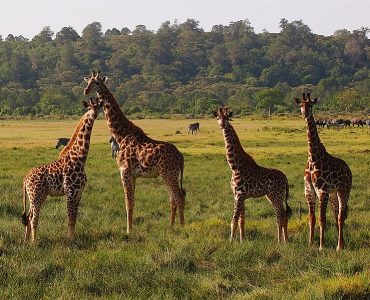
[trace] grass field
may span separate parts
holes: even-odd
[[[185,156],[184,186],[187,192],[185,212],[186,225],[169,227],[169,204],[167,192],[159,179],[141,179],[137,181],[133,231],[127,236],[123,192],[117,167],[110,155],[109,136],[105,120],[96,120],[86,170],[88,182],[84,192],[76,228],[76,240],[71,243],[67,241],[66,198],[48,198],[41,212],[37,246],[31,247],[23,245],[24,228],[21,223],[22,177],[32,167],[55,160],[60,152],[54,148],[56,137],[70,137],[78,120],[50,121],[45,120],[19,121],[0,121],[0,299],[225,299],[370,299],[370,134],[367,129],[356,128],[336,130],[320,129],[320,137],[330,154],[343,158],[349,165],[353,174],[353,188],[349,203],[349,214],[345,227],[345,250],[339,253],[335,251],[337,236],[333,217],[328,208],[327,248],[322,252],[318,252],[318,230],[315,247],[308,248],[308,220],[303,191],[303,170],[308,155],[304,120],[297,118],[255,119],[245,118],[234,120],[234,126],[244,147],[261,165],[278,168],[288,175],[290,186],[290,204],[294,212],[289,224],[289,243],[278,245],[273,209],[265,198],[246,200],[246,241],[242,244],[228,241],[233,202],[230,186],[230,171],[225,159],[224,144],[222,134],[215,120],[200,120],[201,132],[196,136],[187,135],[188,120],[135,120],[151,138],[173,142]],[[302,218],[298,215],[299,202],[302,206]],[[178,130],[183,134],[174,134]]]

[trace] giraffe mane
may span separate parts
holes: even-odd
[[[116,113],[117,115],[118,113],[118,117],[131,127],[135,132],[139,132],[141,134],[146,135],[144,131],[139,127],[129,120],[122,111],[118,104],[113,95],[109,90],[103,82],[102,87],[103,85],[106,90],[106,91],[111,97],[114,101],[111,101],[110,104],[111,105],[113,106]]]
[[[229,126],[234,132],[235,145],[239,147],[246,157],[247,157],[255,163],[256,163],[254,158],[249,154],[245,151],[241,144],[240,140],[234,128],[230,123]]]
[[[145,135],[146,135],[144,131],[139,127],[136,125],[131,121],[129,121],[130,125],[134,130],[135,128],[135,132],[136,131]]]
[[[69,142],[65,148],[61,151],[59,155],[59,159],[66,155],[69,150],[70,150],[74,143],[81,128],[84,124],[83,119],[84,121],[85,116],[85,114],[80,120],[74,131],[74,132]]]

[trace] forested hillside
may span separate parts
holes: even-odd
[[[273,113],[285,112],[294,109],[292,98],[305,89],[322,98],[319,109],[332,112],[370,112],[370,78],[369,74],[370,60],[370,44],[367,35],[370,29],[364,28],[350,32],[342,28],[330,36],[315,35],[302,21],[280,20],[280,33],[256,33],[248,20],[232,22],[227,26],[215,25],[209,33],[199,27],[199,22],[189,19],[182,24],[166,22],[155,32],[149,30],[143,25],[138,25],[132,32],[128,28],[110,29],[103,33],[101,24],[97,22],[86,25],[81,36],[71,27],[65,27],[59,32],[53,33],[48,26],[30,40],[20,36],[0,37],[0,115],[24,115],[39,116],[51,114],[79,114],[82,109],[80,102],[84,97],[82,93],[85,84],[83,80],[94,69],[109,77],[108,84],[125,113],[138,115],[181,114],[199,114],[208,113],[220,104],[228,104],[237,114],[266,113],[269,109]]]

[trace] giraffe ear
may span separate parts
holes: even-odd
[[[85,101],[82,101],[83,106],[86,108],[90,105]]]
[[[108,79],[107,75],[106,77],[105,75],[102,79],[103,82],[107,81]]]
[[[212,114],[215,119],[217,116],[217,112],[215,110]]]
[[[88,82],[90,78],[88,77],[84,77],[84,81],[87,82]]]
[[[233,112],[228,112],[228,118],[231,118],[233,116]]]
[[[299,98],[295,97],[294,98],[294,102],[298,105],[299,105],[301,101],[300,100]]]

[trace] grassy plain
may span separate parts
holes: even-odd
[[[320,253],[317,246],[308,248],[308,220],[303,191],[303,170],[308,155],[304,121],[299,118],[281,118],[272,119],[250,118],[235,119],[234,124],[243,146],[261,165],[275,167],[287,174],[290,184],[290,203],[294,214],[289,223],[289,244],[277,245],[274,213],[271,206],[264,198],[246,200],[246,241],[242,244],[228,241],[233,202],[230,187],[230,171],[225,159],[223,136],[215,120],[200,120],[201,132],[195,136],[187,135],[188,120],[134,120],[151,138],[173,142],[185,156],[184,186],[187,191],[186,224],[182,229],[177,223],[172,229],[169,225],[169,206],[167,193],[159,179],[138,179],[136,187],[136,201],[133,232],[127,236],[123,194],[117,167],[110,155],[106,122],[101,119],[96,121],[86,168],[88,182],[84,192],[76,228],[76,240],[70,244],[66,237],[66,203],[64,198],[48,198],[42,210],[38,233],[39,242],[35,248],[23,245],[24,226],[20,223],[22,191],[22,177],[31,167],[50,162],[57,158],[59,151],[55,149],[55,138],[70,136],[78,120],[56,120],[0,121],[0,299],[224,299],[370,299],[370,184],[370,135],[367,129],[320,130],[321,139],[330,153],[346,160],[353,172],[353,188],[349,204],[349,214],[345,228],[346,249],[340,253],[335,252],[337,236],[333,218],[328,208],[327,248]],[[298,214],[299,203],[302,203],[302,219]]]

